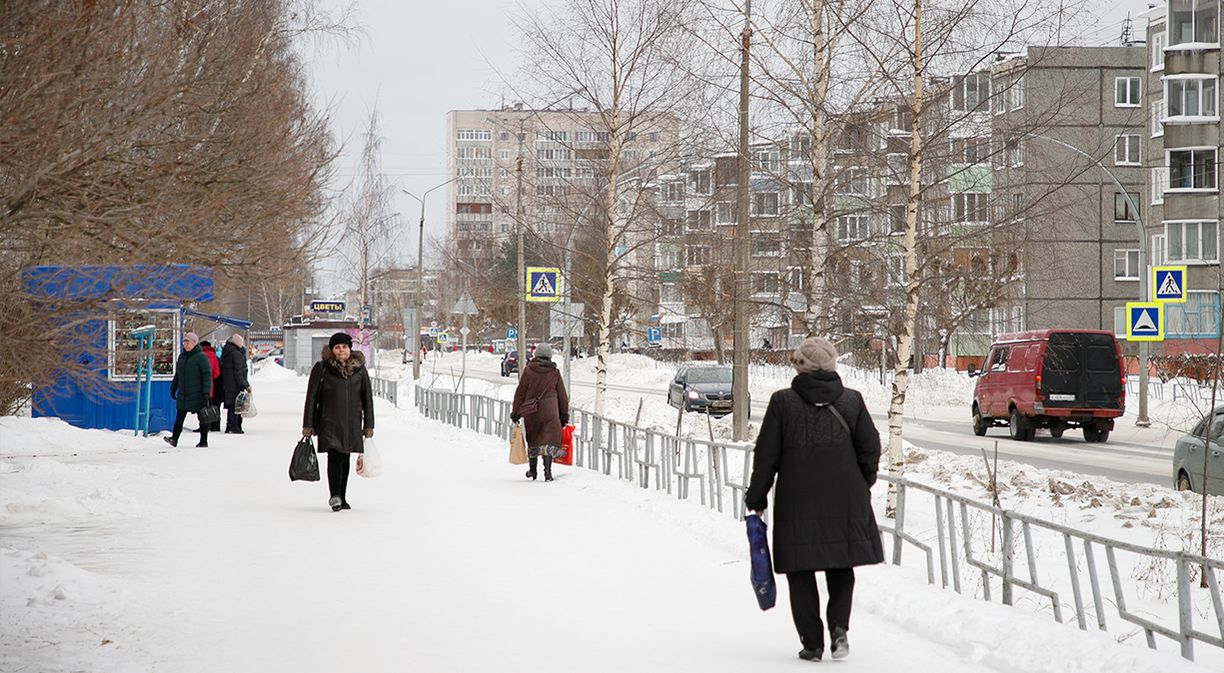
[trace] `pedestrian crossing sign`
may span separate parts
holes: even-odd
[[[1126,341],[1149,341],[1154,342],[1163,341],[1165,329],[1163,313],[1163,302],[1128,302],[1126,306],[1127,325],[1126,336]]]
[[[560,300],[559,282],[559,269],[552,267],[527,267],[526,301],[533,302],[556,302]]]
[[[1151,270],[1151,277],[1152,299],[1157,302],[1186,302],[1186,284],[1187,266],[1153,266]]]

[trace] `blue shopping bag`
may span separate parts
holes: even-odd
[[[747,535],[750,547],[751,571],[751,581],[760,609],[764,611],[774,607],[776,600],[776,585],[772,565],[767,535],[767,526],[757,514],[749,514],[746,518]]]

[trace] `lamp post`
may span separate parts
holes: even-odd
[[[1091,161],[1108,176],[1134,213],[1138,236],[1139,292],[1139,302],[1145,302],[1149,299],[1146,233],[1138,205],[1114,174],[1097,159],[1086,152],[1066,142],[1035,133],[1028,133],[1023,137],[1044,140],[1069,150]],[[1151,426],[1147,411],[1148,398],[1150,343],[1142,340],[1139,344],[1139,407],[1136,425],[1142,427]]]
[[[418,240],[418,262],[416,296],[416,333],[412,335],[413,348],[419,351],[419,339],[420,329],[423,319],[423,298],[424,294],[423,273],[423,235],[425,220],[425,200],[430,193],[458,179],[456,176],[430,188],[422,193],[421,198],[402,188],[402,192],[419,202],[421,207],[419,223]],[[413,361],[413,376],[414,380],[420,379],[420,363],[421,357],[419,352],[414,352]]]

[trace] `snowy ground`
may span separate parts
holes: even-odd
[[[214,435],[211,449],[169,449],[159,440],[75,429],[50,419],[0,418],[0,671],[623,671],[734,671],[801,666],[782,584],[778,608],[761,614],[749,590],[742,524],[704,508],[585,471],[559,468],[556,483],[531,482],[506,462],[502,442],[422,419],[412,410],[396,410],[379,401],[378,441],[388,466],[384,477],[350,484],[351,512],[330,513],[325,484],[289,483],[285,470],[299,426],[304,380],[270,367],[253,378],[261,415],[247,422],[248,435]],[[1159,652],[1097,632],[1083,633],[1027,611],[994,605],[926,586],[924,572],[880,565],[860,570],[847,671],[896,671],[987,671],[1176,672],[1220,669],[1199,645],[1201,666],[1182,661],[1167,641]]]

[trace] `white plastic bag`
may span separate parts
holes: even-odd
[[[248,390],[243,390],[238,393],[235,400],[235,409],[237,414],[244,418],[254,418],[257,414],[257,410],[253,401],[253,392]]]
[[[364,453],[358,455],[356,470],[358,475],[367,478],[373,478],[379,476],[383,470],[383,463],[381,456],[376,447],[375,441],[371,438],[366,438],[363,443],[364,449]]]

